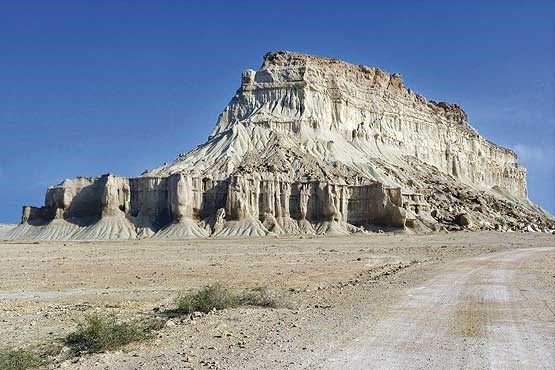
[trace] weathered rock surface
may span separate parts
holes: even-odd
[[[9,239],[105,239],[217,237],[293,234],[345,234],[385,228],[408,229],[419,231],[471,228],[506,230],[525,230],[532,223],[539,229],[553,228],[553,219],[527,199],[525,168],[518,164],[515,153],[487,141],[468,124],[465,112],[457,105],[430,101],[406,88],[398,74],[391,75],[379,69],[350,64],[333,59],[286,52],[273,52],[266,55],[259,71],[248,70],[243,73],[241,86],[220,117],[208,141],[173,162],[130,179],[109,175],[93,178],[78,177],[48,189],[44,208],[24,207],[21,225],[6,234]]]
[[[6,236],[6,234],[17,226],[18,225],[12,224],[0,224],[0,240],[3,240]]]

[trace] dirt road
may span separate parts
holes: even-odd
[[[555,252],[553,248],[532,248],[502,252],[491,255],[467,258],[447,264],[430,280],[423,285],[409,290],[406,299],[391,309],[390,316],[374,325],[369,324],[362,335],[306,367],[326,369],[555,369],[555,314],[552,309],[553,292],[540,290],[528,284],[532,276],[525,276],[531,266]]]

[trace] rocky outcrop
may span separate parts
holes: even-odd
[[[263,236],[271,234],[315,234],[346,233],[362,230],[372,225],[378,225],[401,228],[405,225],[405,212],[396,201],[401,200],[399,188],[386,188],[378,182],[357,185],[337,184],[326,181],[293,181],[272,174],[234,175],[223,181],[215,181],[207,177],[196,177],[177,173],[160,182],[144,181],[148,178],[128,179],[106,174],[98,178],[80,178],[75,181],[67,180],[59,186],[49,189],[47,205],[41,208],[25,207],[22,223],[11,231],[12,238],[53,239],[129,239],[144,237],[179,239],[192,237],[223,236]],[[83,207],[81,202],[87,202],[87,207]]]
[[[264,149],[270,135],[277,132],[295,139],[302,151],[330,162],[338,162],[355,168],[369,178],[396,186],[403,185],[390,178],[380,166],[370,163],[369,158],[381,158],[393,163],[403,162],[403,155],[409,155],[429,164],[467,184],[486,189],[499,185],[515,196],[526,198],[526,171],[517,163],[515,153],[492,143],[482,137],[468,124],[465,112],[457,105],[430,101],[406,88],[399,74],[391,75],[379,69],[346,63],[334,59],[308,56],[303,54],[284,52],[273,52],[266,55],[261,69],[257,71],[248,70],[243,73],[241,87],[219,118],[218,122],[208,142],[186,155],[182,155],[174,162],[153,170],[148,174],[161,175],[182,171],[218,172],[223,176],[229,175],[251,151]]]
[[[345,234],[386,228],[419,231],[468,228],[526,229],[531,219],[538,229],[551,227],[552,220],[540,209],[527,200],[525,169],[517,163],[515,154],[484,139],[469,125],[465,112],[457,105],[430,101],[406,88],[399,74],[391,75],[379,69],[350,64],[333,59],[286,52],[273,52],[266,55],[259,71],[247,70],[242,74],[241,86],[220,117],[208,141],[170,163],[146,172],[140,177],[130,179],[109,175],[94,178],[78,177],[48,189],[44,207],[24,207],[21,225],[7,233],[7,238],[52,239],[103,239],[219,237],[295,234]],[[473,201],[476,197],[487,200],[478,209]]]

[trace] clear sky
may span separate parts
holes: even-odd
[[[304,1],[84,1],[46,1],[0,0],[0,222],[19,222],[22,205],[43,205],[46,187],[79,175],[94,176],[109,172],[133,177],[205,142],[218,116],[239,86],[241,70],[260,67],[263,55],[269,50],[287,50],[332,57],[401,73],[407,86],[431,99],[458,103],[466,110],[471,124],[486,138],[516,150],[527,167],[530,198],[555,214],[554,24],[555,6],[553,1]]]

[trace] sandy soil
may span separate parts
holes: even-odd
[[[179,291],[199,288],[210,282],[220,281],[237,289],[264,285],[270,287],[283,299],[284,307],[276,309],[246,308],[226,310],[195,318],[172,319],[154,340],[129,345],[122,350],[53,363],[50,368],[89,369],[327,369],[555,369],[555,236],[541,234],[459,232],[455,233],[414,236],[378,234],[363,236],[315,238],[269,238],[224,240],[97,242],[0,243],[0,332],[5,346],[15,346],[51,343],[75,328],[75,321],[92,312],[112,312],[127,319],[141,315],[158,315],[173,307],[173,300]]]

